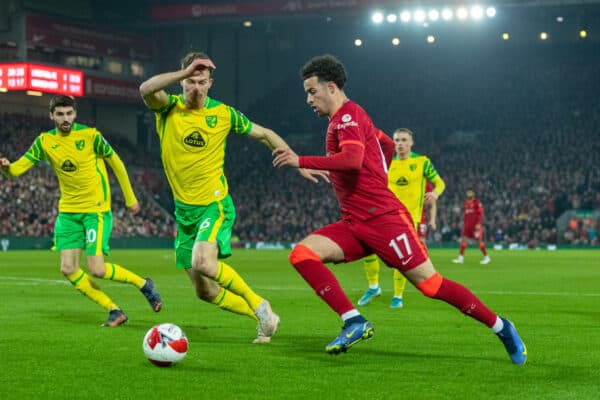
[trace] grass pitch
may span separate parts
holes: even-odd
[[[283,321],[271,344],[252,345],[256,326],[250,319],[228,313],[196,299],[184,271],[176,270],[171,250],[115,250],[108,259],[144,276],[152,276],[163,297],[164,309],[155,315],[135,287],[98,280],[104,291],[129,314],[128,324],[112,329],[99,327],[108,314],[72,288],[59,272],[59,256],[49,251],[11,251],[0,254],[0,292],[3,296],[0,317],[0,399],[12,399],[346,399],[600,399],[600,252],[582,250],[491,252],[492,263],[481,267],[479,250],[468,249],[464,265],[450,264],[457,251],[431,250],[431,256],[441,274],[465,284],[495,311],[513,321],[528,347],[529,359],[525,366],[513,366],[499,340],[487,328],[441,302],[425,298],[411,286],[406,289],[404,309],[390,310],[392,272],[385,267],[381,273],[382,296],[360,311],[376,326],[374,339],[357,345],[346,354],[329,356],[323,347],[339,333],[341,321],[313,292],[287,262],[287,251],[237,250],[229,261],[256,291],[269,299]],[[141,341],[148,328],[163,321],[180,325],[191,341],[187,357],[177,366],[163,369],[153,366],[143,355]],[[367,287],[361,263],[331,267],[354,303]]]

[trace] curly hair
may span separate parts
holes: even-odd
[[[53,113],[56,107],[73,107],[76,111],[76,103],[74,98],[70,96],[62,95],[55,95],[50,101],[49,106],[49,110],[52,114]]]
[[[316,76],[320,82],[333,82],[337,85],[339,89],[343,89],[347,79],[346,71],[343,64],[334,56],[329,54],[318,56],[316,56],[309,60],[302,68],[300,73],[302,78],[305,80],[314,76]]]

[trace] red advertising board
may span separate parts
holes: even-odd
[[[74,96],[82,96],[84,91],[84,77],[82,71],[70,69],[26,63],[19,63],[17,64],[0,64],[0,87],[10,91],[13,90],[34,90],[49,93],[57,93]]]

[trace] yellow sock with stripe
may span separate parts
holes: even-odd
[[[368,283],[370,288],[377,288],[379,285],[379,269],[380,269],[378,260],[376,256],[371,256],[364,259],[363,263]]]
[[[393,269],[394,295],[394,297],[403,297],[403,293],[405,289],[407,279],[396,269]]]
[[[238,314],[247,316],[251,318],[256,321],[258,321],[258,319],[244,298],[236,294],[221,287],[218,295],[211,302],[221,309],[228,311]]]
[[[262,303],[263,299],[259,296],[250,288],[239,274],[230,266],[223,262],[219,262],[217,273],[214,279],[221,287],[230,291],[245,299],[245,300],[253,311]]]
[[[74,273],[67,276],[67,278],[75,288],[84,295],[108,311],[119,308],[105,293],[100,290],[98,286],[86,272],[85,272],[80,268]]]
[[[105,263],[105,273],[102,279],[105,279],[123,283],[130,283],[140,289],[144,286],[146,282],[143,278],[132,272],[124,268],[119,265],[112,263]]]

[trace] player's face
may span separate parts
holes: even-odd
[[[194,109],[198,109],[203,107],[209,90],[212,85],[213,80],[210,76],[210,72],[206,67],[192,76],[185,79],[181,82],[183,88],[185,104],[187,108]]]
[[[332,90],[327,82],[320,82],[317,77],[312,76],[304,81],[304,89],[307,95],[306,102],[312,109],[315,112],[320,116],[331,116]]]
[[[400,157],[407,156],[411,153],[411,151],[413,144],[413,140],[411,135],[405,132],[399,132],[395,133],[393,139],[395,144],[395,148],[396,152]]]
[[[474,191],[470,190],[467,190],[466,193],[467,198],[469,199],[473,199],[475,195]]]
[[[71,131],[74,121],[76,117],[76,112],[74,108],[70,106],[66,107],[60,106],[56,106],[54,111],[50,113],[50,119],[53,120],[57,129],[58,130],[63,133],[68,133]]]

